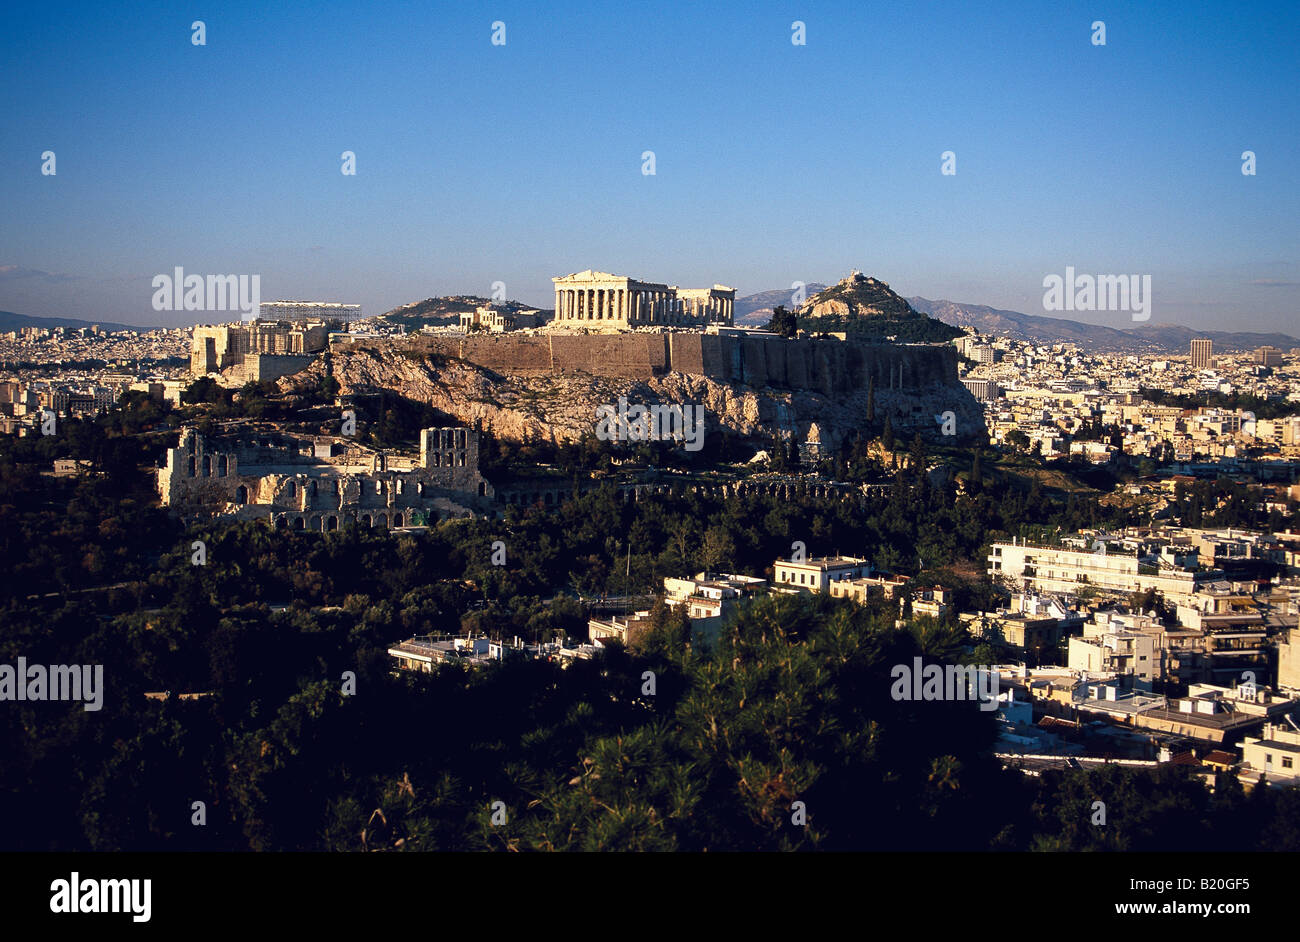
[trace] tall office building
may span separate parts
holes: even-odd
[[[1190,348],[1191,364],[1194,369],[1209,369],[1212,361],[1212,340],[1205,338],[1196,338],[1191,341]]]
[[[1280,350],[1271,346],[1264,346],[1257,349],[1254,354],[1254,362],[1258,365],[1269,367],[1281,366],[1283,354]]]

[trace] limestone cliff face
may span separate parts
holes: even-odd
[[[703,348],[703,361],[717,361],[718,379],[704,362],[695,370],[630,369],[617,359],[587,363],[588,369],[548,364],[535,350],[518,369],[490,367],[458,357],[450,350],[428,359],[412,349],[358,345],[340,348],[299,375],[280,381],[285,390],[303,382],[313,384],[328,370],[345,394],[390,390],[512,441],[572,442],[595,432],[597,407],[619,403],[703,405],[706,429],[722,426],[735,434],[764,440],[778,430],[833,448],[867,423],[868,386],[873,384],[877,424],[888,415],[896,431],[918,430],[928,437],[939,435],[942,412],[954,412],[958,437],[964,439],[985,434],[981,407],[956,379],[955,352],[950,348],[892,348],[831,342],[774,345],[769,343],[733,345],[734,356]]]

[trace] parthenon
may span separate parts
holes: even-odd
[[[681,289],[676,286],[641,281],[628,277],[590,270],[553,278],[555,286],[555,324],[601,330],[628,330],[647,325],[698,326],[717,324],[729,326],[733,324],[735,289],[718,284],[706,289]]]

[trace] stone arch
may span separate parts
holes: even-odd
[[[247,504],[248,500],[248,489],[245,485],[241,484],[236,487],[234,494],[234,502],[240,505]]]
[[[338,528],[338,518],[334,515],[329,515],[325,521],[325,529],[328,531],[336,531]]]
[[[228,475],[229,463],[228,458],[225,454],[218,457],[217,468],[217,476],[223,477]]]
[[[376,518],[377,524],[378,526],[386,529],[388,526],[388,519],[386,514],[379,514]]]
[[[316,532],[320,532],[322,529],[322,521],[320,515],[313,515],[309,521],[309,529]]]
[[[292,529],[295,530],[300,530],[300,531],[304,529],[304,522],[303,518],[299,516],[294,518],[292,524]]]
[[[403,515],[399,513],[393,515],[393,526],[399,528],[403,526]]]
[[[373,526],[372,518],[370,514],[362,514],[361,521],[362,525],[368,528]]]

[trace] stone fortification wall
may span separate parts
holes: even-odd
[[[463,359],[490,370],[508,374],[557,374],[580,371],[595,375],[643,380],[670,372],[704,376],[722,382],[741,382],[757,387],[815,390],[829,396],[865,387],[873,379],[877,390],[915,390],[957,382],[956,349],[948,345],[869,344],[850,340],[789,340],[773,337],[734,336],[676,332],[668,333],[597,335],[415,337],[402,341],[413,351]]]
[[[669,358],[664,334],[647,334],[614,335],[555,335],[545,339],[551,349],[553,371],[558,372],[572,372],[579,371],[605,376],[635,379],[644,379],[670,371]]]

